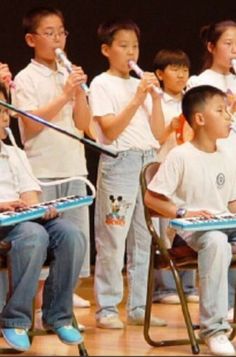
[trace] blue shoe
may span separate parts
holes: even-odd
[[[54,331],[62,342],[66,344],[79,344],[83,342],[83,338],[79,330],[75,328],[71,325],[65,325],[67,326],[63,326],[56,329],[54,329]]]
[[[26,330],[25,329],[13,328],[1,328],[2,334],[6,342],[12,347],[17,350],[22,351],[27,351],[30,347],[30,341]]]

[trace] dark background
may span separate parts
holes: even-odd
[[[141,34],[139,66],[145,70],[151,70],[154,56],[157,51],[163,48],[180,48],[188,53],[192,64],[191,73],[195,74],[199,72],[201,67],[202,48],[199,38],[199,31],[202,26],[212,22],[227,19],[236,19],[236,0],[190,0],[186,1],[180,0],[119,0],[20,0],[0,0],[0,61],[8,63],[13,75],[27,65],[33,53],[25,44],[21,23],[23,14],[34,6],[51,5],[60,8],[65,16],[66,27],[70,34],[67,40],[67,53],[70,60],[74,63],[82,66],[88,77],[88,84],[95,75],[106,69],[106,62],[100,53],[96,32],[99,23],[117,15],[130,17],[140,26]],[[99,154],[86,147],[86,152],[90,180],[95,184],[98,158]],[[94,231],[93,222],[94,206],[90,208],[91,222],[91,260],[93,264],[95,255],[94,244]],[[16,121],[12,121],[12,128],[20,145]]]

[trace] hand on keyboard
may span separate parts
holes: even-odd
[[[0,205],[0,212],[11,211],[19,211],[26,208],[27,207],[26,203],[21,200],[17,200],[15,201],[5,202],[1,202]]]
[[[53,219],[57,217],[58,217],[59,214],[56,209],[53,205],[49,205],[47,208],[47,210],[45,214],[42,218],[45,220],[48,220]]]

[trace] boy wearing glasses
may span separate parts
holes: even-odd
[[[64,50],[68,33],[65,28],[63,15],[60,10],[49,7],[32,8],[23,18],[23,26],[27,45],[33,49],[34,55],[30,63],[16,75],[14,82],[16,86],[13,95],[13,103],[16,107],[39,116],[66,130],[81,136],[85,132],[89,134],[90,121],[91,117],[86,95],[81,86],[88,78],[81,67],[73,65],[71,74],[56,60],[55,49],[59,48]],[[85,154],[83,144],[51,129],[22,116],[19,121],[19,125],[22,142],[34,173],[37,178],[44,181],[52,181],[63,178],[69,178],[75,176],[87,176],[87,171]],[[89,246],[89,222],[88,207],[80,207],[63,213],[62,215],[77,225],[86,236],[88,248],[82,271],[81,276],[89,276],[90,271]],[[82,196],[86,196],[86,183],[76,180],[57,185],[43,187],[43,201],[51,200],[64,196],[78,194]],[[82,300],[83,303],[88,305],[90,301]],[[74,298],[80,299],[75,294]]]

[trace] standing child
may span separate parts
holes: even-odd
[[[180,122],[182,110],[181,106],[183,94],[189,76],[190,62],[186,53],[180,50],[174,50],[162,49],[155,56],[153,65],[155,72],[163,90],[163,95],[161,99],[162,109],[165,120],[166,129],[165,132],[165,138],[158,153],[158,161],[163,162],[167,154],[172,148],[176,146],[178,142],[176,138],[178,128],[182,126]],[[160,269],[155,272],[155,288],[153,297],[153,301],[162,303],[173,304],[179,304],[180,302],[176,289],[176,286],[172,274],[168,271]],[[194,271],[181,271],[182,280],[188,303],[189,302],[199,302],[195,287],[196,281],[196,276]],[[164,218],[160,218],[160,232],[162,237],[171,245],[167,233],[169,220]],[[185,123],[184,138],[186,141],[186,135],[191,129],[187,123]]]
[[[203,43],[205,52],[203,67],[203,71],[197,76],[190,77],[188,84],[188,88],[205,84],[209,84],[222,90],[227,96],[228,107],[232,114],[236,112],[236,76],[232,69],[232,59],[236,58],[236,22],[230,20],[226,20],[205,26],[201,30],[201,39]],[[234,270],[229,270],[229,312],[228,317],[231,321],[233,318],[233,311],[236,281],[236,276]],[[220,140],[221,144],[228,147],[236,156],[236,135],[232,130],[229,137],[227,140]]]
[[[98,34],[101,44],[101,52],[107,59],[109,63],[108,70],[95,77],[91,84],[90,102],[94,118],[98,131],[98,137],[100,142],[118,151],[118,158],[114,159],[102,154],[99,161],[95,215],[95,238],[97,251],[95,269],[95,290],[97,305],[96,318],[98,327],[116,329],[124,328],[124,324],[119,316],[118,305],[123,299],[123,281],[122,270],[124,266],[125,249],[127,253],[127,266],[129,291],[127,305],[127,316],[128,324],[143,325],[144,318],[150,245],[150,238],[145,221],[139,179],[141,169],[146,163],[156,160],[156,152],[159,147],[158,140],[164,132],[164,122],[161,110],[160,98],[154,88],[158,83],[154,73],[145,72],[142,80],[130,76],[129,60],[137,62],[139,54],[139,40],[140,32],[138,26],[131,20],[118,19],[101,24],[98,29]],[[150,324],[158,326],[165,325],[165,321],[152,316]]]
[[[231,118],[227,110],[225,93],[214,87],[206,85],[193,88],[185,93],[182,103],[182,112],[194,131],[194,137],[191,142],[187,142],[171,150],[157,173],[149,184],[145,197],[145,202],[147,206],[168,218],[185,217],[203,217],[210,218],[215,214],[220,214],[230,212],[236,212],[236,172],[235,157],[225,147],[217,145],[217,139],[227,138],[230,132]],[[228,308],[228,271],[232,254],[231,246],[228,242],[228,236],[233,230],[213,230],[209,231],[188,232],[178,231],[179,235],[183,237],[188,245],[198,253],[198,259],[200,294],[200,336],[208,346],[212,354],[221,355],[235,355],[235,351],[226,334],[230,330],[230,326],[226,319]],[[199,194],[199,190],[204,190],[205,195]]]
[[[64,50],[68,33],[65,28],[64,19],[60,10],[49,7],[39,7],[31,10],[24,16],[23,23],[26,43],[34,52],[34,57],[24,69],[18,73],[14,80],[16,88],[13,93],[14,104],[19,108],[37,115],[54,124],[60,126],[64,129],[78,135],[84,132],[89,132],[91,115],[88,105],[85,91],[81,88],[81,84],[85,83],[87,77],[84,73],[82,68],[73,65],[70,75],[66,69],[56,61],[55,52],[56,47]],[[83,144],[27,118],[21,118],[20,123],[21,138],[35,176],[42,181],[54,181],[58,179],[76,176],[87,177],[86,161]],[[87,239],[88,245],[88,252],[82,269],[81,276],[88,276],[90,271],[89,248],[89,222],[88,207],[83,206],[66,212],[62,215],[80,227]],[[76,194],[86,196],[86,186],[84,182],[78,180],[43,188],[43,200],[45,201]],[[83,304],[88,305],[88,301],[81,300]]]

